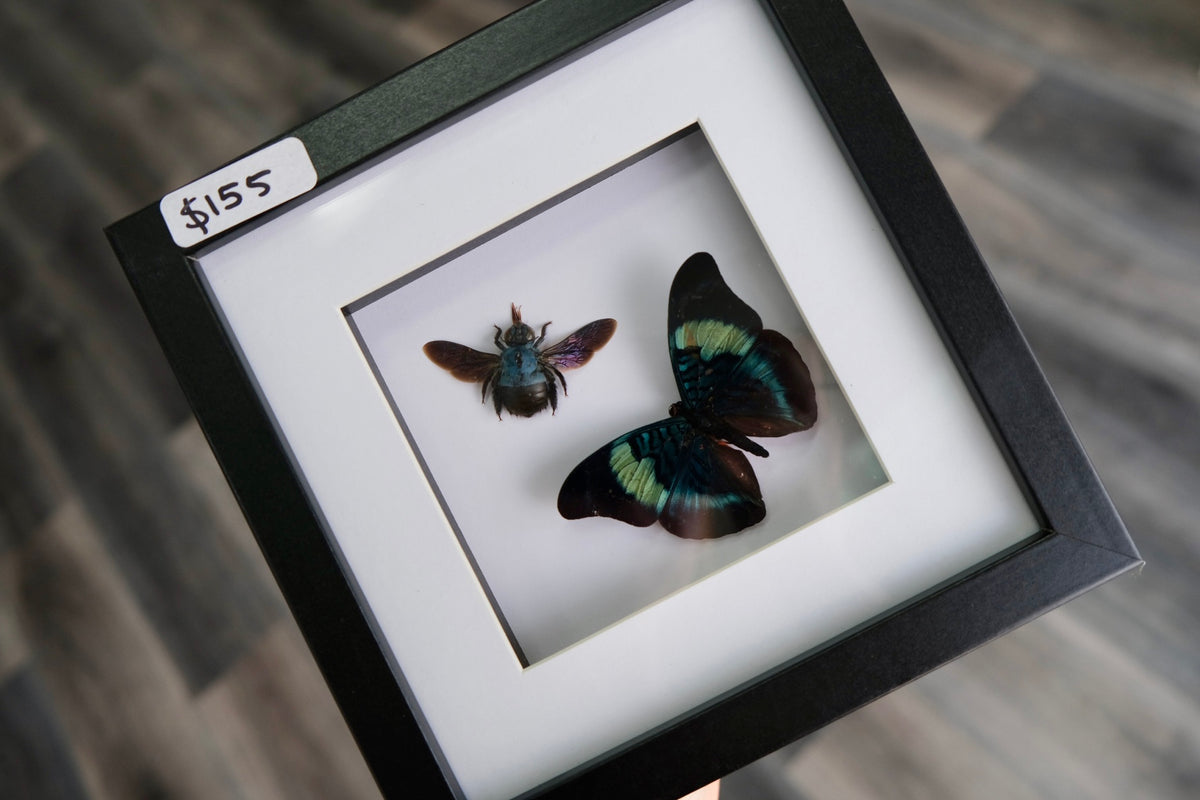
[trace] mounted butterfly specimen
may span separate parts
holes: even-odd
[[[550,322],[543,324],[539,335],[522,321],[520,308],[513,303],[511,307],[511,326],[505,330],[496,325],[494,342],[500,353],[485,353],[450,341],[431,341],[424,345],[423,352],[435,363],[460,380],[482,383],[482,398],[485,403],[490,390],[498,419],[503,409],[516,416],[530,417],[549,407],[556,412],[558,399],[556,380],[560,382],[565,396],[568,389],[562,371],[581,367],[612,338],[617,322],[612,319],[601,319],[589,323],[548,348],[540,349]]]
[[[558,496],[558,510],[567,519],[604,515],[642,528],[658,521],[672,534],[687,539],[711,539],[735,533],[764,520],[766,510],[755,472],[742,450],[764,458],[769,453],[749,437],[777,437],[811,428],[817,417],[815,393],[809,370],[792,343],[778,331],[764,329],[759,315],[729,289],[710,254],[697,253],[686,260],[673,279],[668,302],[668,353],[681,400],[670,406],[668,418],[631,431],[611,441],[580,463],[567,477]]]

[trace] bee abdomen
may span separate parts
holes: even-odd
[[[543,410],[549,405],[549,395],[547,382],[543,382],[521,386],[496,386],[494,390],[501,405],[511,414],[518,416],[530,417]]]

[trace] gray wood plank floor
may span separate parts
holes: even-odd
[[[0,5],[0,798],[330,798],[378,796],[100,231],[102,226],[521,4],[515,0],[324,0],[199,3],[182,0],[18,0]],[[1194,0],[852,0],[851,9],[991,266],[1045,371],[1149,563],[1141,574],[1120,579],[724,780],[725,800],[855,798],[1188,798],[1200,796],[1200,16]]]

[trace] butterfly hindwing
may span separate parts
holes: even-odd
[[[810,428],[816,422],[817,410],[814,386],[807,366],[791,342],[779,332],[768,329],[762,331],[754,345],[729,371],[729,379],[716,388],[713,394],[712,408],[721,418],[741,434],[757,437],[776,437]]]
[[[714,538],[735,532],[761,520],[765,512],[757,480],[744,454],[694,431],[685,420],[672,418],[639,428],[608,443],[579,464],[566,479],[559,494],[558,509],[564,518],[575,519],[591,516],[607,516],[642,528],[659,520],[668,531],[683,538]]]
[[[712,539],[740,531],[763,520],[765,516],[765,508],[756,476],[746,456],[740,451],[702,434],[692,432],[685,457],[676,465],[675,476],[659,519],[664,528],[679,537],[693,539]]]

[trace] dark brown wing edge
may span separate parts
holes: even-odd
[[[423,346],[423,351],[432,362],[448,371],[457,379],[469,382],[485,382],[500,364],[500,357],[496,354],[484,353],[460,344],[440,340],[429,342]]]

